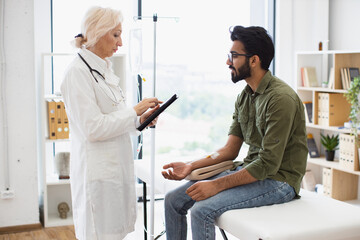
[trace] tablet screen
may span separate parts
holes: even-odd
[[[158,109],[145,120],[137,129],[140,131],[141,131],[146,127],[160,114],[169,106],[175,101],[178,97],[175,93],[172,97],[163,104],[161,105],[159,109]]]

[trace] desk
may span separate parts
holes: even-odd
[[[144,221],[145,229],[147,229],[147,204],[146,197],[147,195],[146,190],[146,186],[148,182],[149,184],[151,179],[150,166],[150,160],[144,159],[140,160],[134,160],[135,172],[136,176],[143,181],[143,203]],[[168,180],[163,177],[161,173],[163,165],[171,162],[159,161],[155,161],[155,171],[154,178],[155,186],[149,186],[154,188],[155,191],[160,194],[164,194],[173,189],[185,183],[188,180],[176,181],[172,180]],[[147,240],[147,235],[144,229],[144,239]],[[154,216],[150,216],[150,221],[154,221]],[[154,204],[154,202],[150,202],[150,204]]]

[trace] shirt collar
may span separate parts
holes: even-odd
[[[95,69],[101,73],[101,74],[105,75],[106,72],[111,69],[111,61],[110,61],[107,59],[103,59],[98,56],[84,47],[82,48],[81,48],[79,52],[82,56],[89,64],[91,67],[91,68]]]
[[[259,85],[254,93],[253,92],[249,85],[246,86],[245,91],[250,94],[256,94],[256,95],[263,94],[267,88],[273,76],[272,75],[270,70],[268,70],[261,80]]]

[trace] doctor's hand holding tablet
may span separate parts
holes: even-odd
[[[141,126],[137,127],[137,130],[141,131],[146,127],[150,126],[150,127],[155,125],[157,121],[158,116],[169,106],[178,98],[177,94],[175,94],[163,104],[161,106],[157,105],[151,110],[142,115],[140,119]],[[154,102],[153,97],[150,101],[149,99],[150,103],[153,102]],[[158,103],[163,103],[159,101],[158,101]],[[144,101],[148,99],[143,100]],[[143,119],[141,119],[142,118],[143,116]]]
[[[157,110],[160,106],[159,104],[163,103],[163,102],[154,97],[150,98],[146,98],[141,101],[135,106],[134,107],[135,113],[136,111],[137,116],[140,116],[140,124],[144,123],[145,120]],[[148,125],[150,127],[156,125],[157,120],[158,118],[156,117],[155,119],[151,121]],[[150,107],[152,109],[148,111],[147,111]]]

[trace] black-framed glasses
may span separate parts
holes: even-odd
[[[254,55],[246,54],[242,54],[234,52],[230,52],[229,54],[228,52],[228,58],[231,63],[233,63],[233,61],[234,55],[235,57],[237,56],[241,56],[250,57]]]

